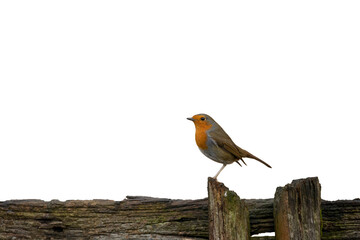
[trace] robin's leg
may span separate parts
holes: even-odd
[[[215,181],[216,180],[221,171],[226,167],[226,164],[223,164],[223,166],[221,168],[214,177]]]

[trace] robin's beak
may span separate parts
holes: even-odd
[[[196,121],[194,120],[196,119],[192,118],[188,117],[190,118],[186,118],[191,121]]]

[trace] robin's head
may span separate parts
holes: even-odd
[[[210,128],[215,122],[209,115],[205,114],[197,114],[190,118],[186,118],[189,120],[193,121],[195,125],[196,128]]]

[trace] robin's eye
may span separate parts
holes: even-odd
[[[205,117],[203,117],[199,118],[203,121],[205,120]]]

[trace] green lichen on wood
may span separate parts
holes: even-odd
[[[233,191],[229,190],[228,189],[225,193],[226,205],[227,203],[226,207],[230,210],[228,211],[235,211],[238,207],[240,204],[240,199],[238,195]]]
[[[235,239],[250,239],[250,228],[249,213],[244,200],[241,200],[239,196],[233,191],[228,190],[225,193],[224,215],[225,213],[227,220],[228,225],[224,227],[231,235]]]

